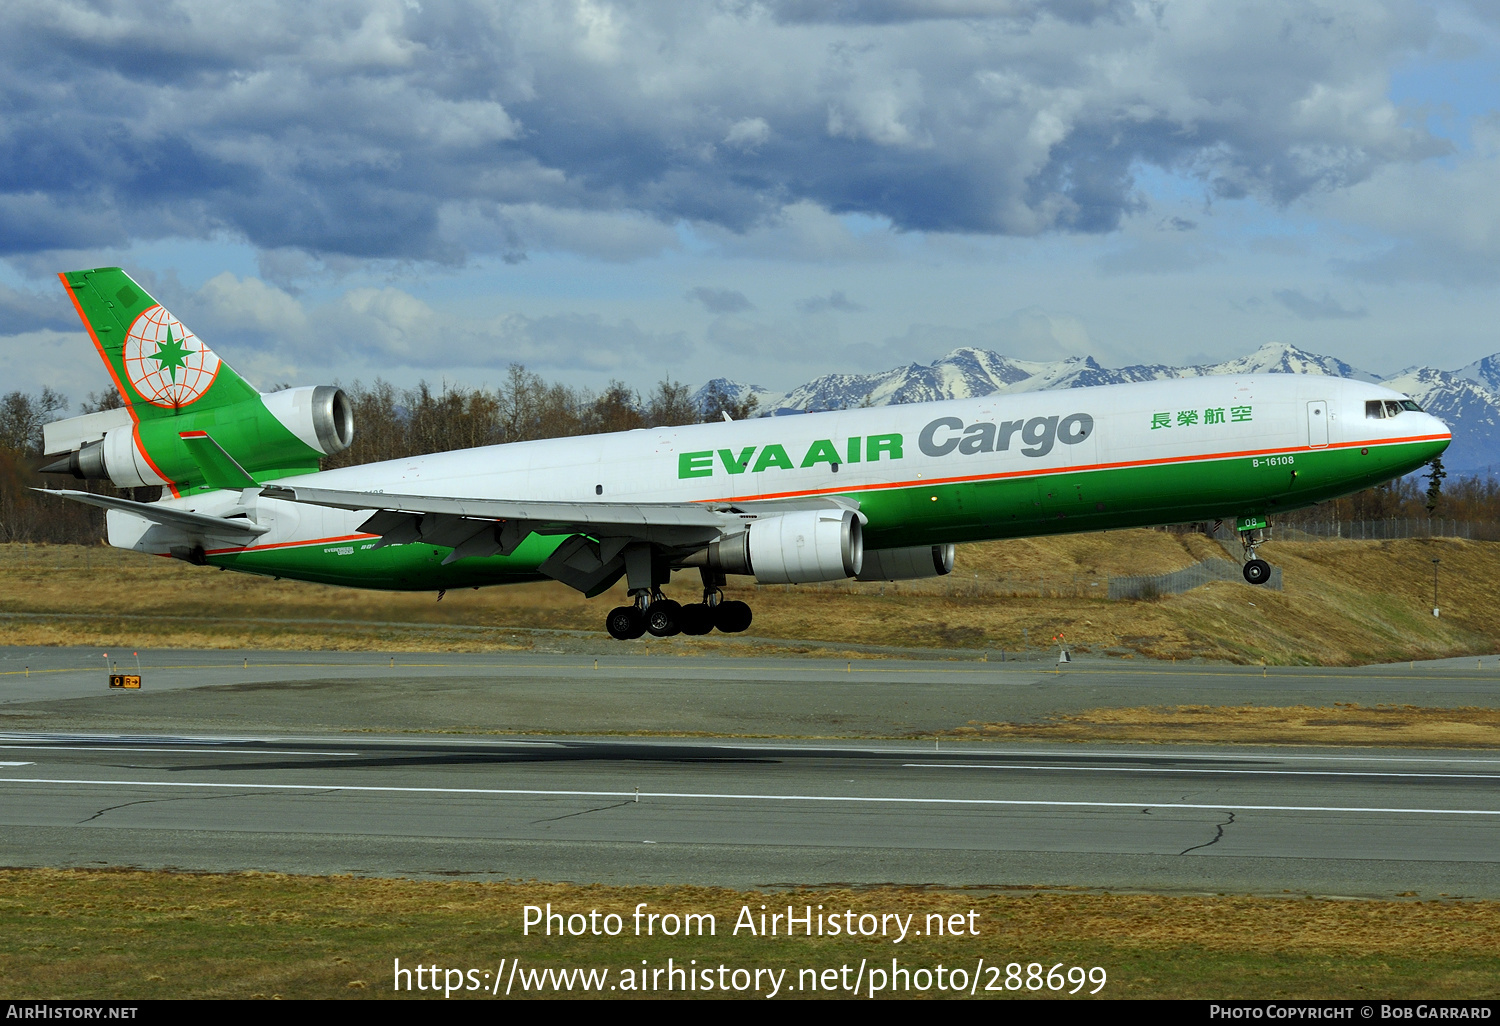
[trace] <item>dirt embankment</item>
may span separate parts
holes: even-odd
[[[1246,663],[1348,665],[1500,652],[1500,544],[1459,540],[1345,541],[1267,544],[1260,553],[1283,569],[1286,590],[1278,593],[1225,581],[1153,601],[1110,602],[1105,596],[1110,575],[1170,572],[1224,551],[1206,538],[1143,530],[985,543],[961,547],[953,576],[932,581],[792,587],[734,586],[727,591],[755,607],[754,636],[836,643],[1000,651],[1052,648],[1059,638],[1072,649],[1117,655]],[[527,646],[531,641],[506,630],[561,629],[601,632],[603,612],[623,599],[623,591],[589,601],[557,584],[536,584],[451,592],[439,603],[435,594],[371,592],[257,578],[104,548],[0,545],[0,613],[29,614],[0,621],[0,643],[382,650],[483,650]],[[1440,618],[1432,617],[1433,559],[1439,559]],[[692,598],[697,579],[683,574],[671,592]],[[680,647],[685,638],[636,644]]]

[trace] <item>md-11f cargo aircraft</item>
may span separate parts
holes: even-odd
[[[728,574],[768,583],[914,579],[950,573],[956,544],[991,539],[1234,518],[1246,545],[1245,578],[1262,584],[1271,570],[1253,549],[1268,516],[1353,492],[1413,471],[1445,450],[1451,432],[1409,398],[1377,385],[1321,376],[1261,375],[1202,377],[516,442],[319,472],[319,459],[348,447],[356,430],[346,396],[332,385],[259,393],[118,267],[59,275],[126,405],[45,426],[48,471],[132,487],[162,485],[162,499],[147,503],[70,489],[51,493],[106,508],[110,545],[249,573],[365,588],[434,590],[552,579],[594,597],[624,578],[633,602],[609,611],[605,626],[615,638],[745,631],[752,619],[748,604],[722,599]],[[682,605],[662,594],[673,571],[692,569],[702,578],[702,601]]]

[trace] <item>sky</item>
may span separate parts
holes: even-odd
[[[381,0],[9,0],[0,7],[0,392],[55,387],[77,402],[108,384],[55,274],[119,264],[252,383],[498,384],[514,362],[547,378],[597,390],[614,377],[644,391],[665,376],[694,385],[721,375],[781,392],[826,372],[873,372],[976,345],[1029,361],[1091,355],[1105,365],[1214,363],[1281,341],[1384,375],[1418,364],[1453,370],[1500,349],[1500,9],[1492,0],[730,0],[715,2]]]

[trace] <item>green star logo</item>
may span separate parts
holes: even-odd
[[[174,384],[176,380],[176,372],[178,368],[185,368],[187,355],[192,351],[185,349],[181,342],[173,338],[171,328],[168,326],[166,342],[158,342],[158,347],[156,351],[150,358],[158,362],[158,369],[167,369]]]

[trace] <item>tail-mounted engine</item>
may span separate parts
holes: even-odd
[[[328,385],[281,390],[226,407],[134,423],[126,409],[112,410],[46,425],[47,455],[67,454],[42,469],[44,473],[67,473],[79,479],[109,480],[119,487],[171,484],[186,488],[205,484],[210,476],[182,441],[183,433],[206,432],[243,470],[285,472],[317,469],[317,458],[342,451],[352,443],[354,434],[352,406],[342,389]]]

